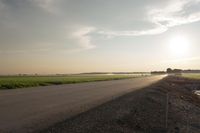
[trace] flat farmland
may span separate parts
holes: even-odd
[[[76,74],[78,75],[74,75],[56,76],[57,75],[51,76],[1,76],[0,79],[0,89],[12,89],[29,87],[42,86],[54,85],[65,84],[81,83],[86,82],[102,81],[113,80],[126,79],[130,78],[134,78],[143,76],[147,76],[147,74],[129,74],[125,75],[121,74],[112,75],[100,74]]]
[[[195,79],[200,79],[200,73],[190,73],[186,74],[186,73],[182,75],[183,77]]]

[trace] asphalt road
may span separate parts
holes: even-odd
[[[146,77],[129,79],[110,81],[106,81],[86,83],[75,84],[61,85],[41,87],[28,88],[11,90],[0,90],[0,133],[5,133],[9,132],[18,133],[24,133],[36,131],[47,127],[51,125],[92,108],[115,98],[129,92],[136,90],[154,83],[163,78],[163,76],[154,76],[150,77]]]

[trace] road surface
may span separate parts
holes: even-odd
[[[21,133],[34,132],[47,127],[60,121],[61,121],[97,106],[110,100],[126,93],[136,90],[154,83],[163,78],[163,76],[154,76],[150,77],[146,77],[121,80],[107,81],[96,82],[75,84],[61,85],[41,87],[26,88],[22,89],[8,90],[0,90],[0,133],[8,133],[6,132]]]

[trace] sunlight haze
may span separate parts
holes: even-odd
[[[22,73],[33,74],[37,73],[42,74],[72,73],[91,72],[114,72],[127,71],[125,72],[141,71],[146,72],[156,70],[165,70],[169,67],[173,68],[188,69],[198,69],[200,65],[200,47],[199,43],[200,27],[200,0],[145,0],[141,1],[129,0],[54,0],[0,0],[0,74],[17,74]]]

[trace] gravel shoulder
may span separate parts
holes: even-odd
[[[195,90],[200,89],[200,80],[196,80],[188,79],[180,77],[172,77],[167,77],[160,81],[152,85],[136,91],[130,93],[113,100],[88,111],[66,120],[56,124],[40,132],[43,133],[168,133],[188,133],[200,133],[200,97],[192,93]]]

